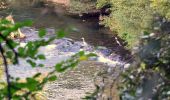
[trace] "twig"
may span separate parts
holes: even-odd
[[[3,59],[5,70],[6,77],[7,85],[8,96],[8,100],[11,100],[11,90],[10,77],[8,67],[7,60],[4,54],[4,51],[0,42],[0,51]]]
[[[18,54],[15,50],[10,43],[9,39],[5,38],[0,32],[0,37],[7,43],[5,44],[9,46],[8,47],[12,50],[15,55],[14,61],[15,59],[17,64],[18,62]]]

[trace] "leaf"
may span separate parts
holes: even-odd
[[[29,60],[26,61],[33,67],[37,66],[36,65],[36,63],[29,59]]]
[[[21,79],[18,77],[17,76],[16,81],[19,81]]]
[[[59,72],[63,72],[64,71],[62,67],[61,69],[62,65],[62,63],[59,63],[55,65],[55,70]]]
[[[78,66],[78,61],[72,63],[71,62],[70,67],[74,68],[77,64]]]
[[[16,42],[11,39],[8,39],[8,43],[9,44],[8,46],[7,44],[8,48],[10,44],[11,47],[10,48],[14,48],[20,44]]]
[[[0,31],[6,30],[6,27],[4,26],[0,26]]]
[[[97,57],[97,54],[93,53],[90,53],[85,56],[89,57]]]
[[[26,53],[29,57],[30,57],[34,59],[36,54],[38,51],[38,46],[36,46],[36,42],[31,42],[31,41],[27,43],[26,48],[27,46]]]
[[[38,34],[40,38],[41,36],[41,38],[44,37],[46,34],[46,30],[44,29],[40,29]]]
[[[38,73],[34,75],[33,78],[36,78],[40,76],[41,74],[42,73]]]
[[[149,35],[150,33],[146,31],[145,32],[144,30],[143,35]]]
[[[19,56],[24,56],[24,51],[26,50],[22,47],[20,47],[19,46],[18,51]]]
[[[37,87],[39,82],[32,78],[28,78],[26,79],[27,81],[27,88],[31,91],[35,91]]]
[[[42,64],[37,65],[40,67],[44,67],[44,65]]]
[[[46,59],[44,55],[42,54],[41,54],[36,57],[42,60],[45,60]]]
[[[22,97],[18,95],[14,95],[13,97],[12,95],[12,100],[21,100]]]
[[[20,23],[16,23],[14,27],[12,28],[15,30],[16,30],[21,27],[24,26]]]
[[[0,43],[4,41],[3,40],[0,36]]]
[[[83,51],[81,51],[78,53],[80,57],[81,56],[82,56],[86,53]]]
[[[7,51],[6,54],[8,58],[12,59],[13,55],[13,52],[11,51]]]
[[[80,61],[88,60],[88,57],[86,56],[82,56],[80,57],[79,58]]]
[[[11,22],[5,19],[2,19],[0,22],[0,24],[11,24]]]
[[[25,83],[14,83],[13,85],[20,89],[21,88],[25,88],[27,84]]]
[[[10,36],[8,35],[12,32],[8,29],[10,28],[7,29],[3,31],[2,30],[2,35],[5,37]]]
[[[55,34],[57,34],[57,38],[61,38],[65,37],[66,34],[64,30],[60,30]]]
[[[21,26],[30,26],[34,23],[30,20],[26,20],[28,21],[24,21]]]
[[[47,79],[52,82],[53,81],[57,80],[57,78],[54,74],[54,76],[51,76]]]

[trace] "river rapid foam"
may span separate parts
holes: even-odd
[[[102,46],[95,47],[91,45],[88,44],[84,39],[81,41],[75,41],[69,38],[61,38],[63,39],[58,39],[54,41],[50,44],[44,47],[41,47],[39,51],[46,56],[46,60],[44,61],[37,61],[37,63],[42,63],[47,67],[39,68],[41,67],[32,68],[24,59],[20,59],[20,61],[18,65],[10,65],[9,69],[10,71],[11,76],[15,77],[19,77],[23,78],[30,77],[38,72],[45,73],[43,72],[47,72],[53,69],[51,66],[54,66],[55,64],[60,62],[69,58],[80,51],[84,51],[88,53],[90,52],[98,55],[98,57],[88,59],[90,60],[88,61],[93,61],[103,63],[111,67],[121,66],[122,67],[127,66],[126,62],[122,61],[121,60],[121,56],[118,55],[114,53],[114,51]],[[21,31],[26,34],[27,39],[20,41],[20,45],[23,46],[25,46],[28,41],[33,41],[39,39],[38,35],[38,31],[36,31],[36,29],[26,27],[21,30]],[[55,33],[55,30],[51,29],[47,29],[47,38],[51,36]]]

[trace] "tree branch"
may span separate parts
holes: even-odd
[[[7,60],[4,54],[4,51],[2,46],[0,42],[0,51],[3,59],[5,71],[7,84],[8,98],[8,100],[11,100],[11,90],[10,77],[8,67]]]
[[[17,64],[18,62],[18,54],[15,50],[10,43],[9,39],[5,38],[0,32],[0,37],[5,41],[7,46],[12,50],[15,55],[14,61],[15,60]]]

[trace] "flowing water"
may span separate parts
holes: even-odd
[[[38,28],[52,28],[57,30],[59,29],[63,29],[72,28],[72,31],[67,32],[69,33],[67,37],[68,37],[74,40],[82,41],[82,38],[85,38],[85,41],[89,44],[96,46],[104,46],[120,53],[121,51],[121,54],[127,53],[122,47],[121,48],[117,42],[116,43],[115,37],[111,31],[110,31],[106,28],[100,27],[98,23],[98,18],[91,18],[87,19],[75,18],[68,16],[65,11],[64,8],[58,7],[55,8],[55,12],[50,11],[52,9],[50,9],[49,8],[49,12],[45,13],[43,12],[48,9],[44,8],[35,8],[27,7],[23,8],[24,7],[5,11],[1,11],[1,15],[5,16],[6,15],[11,14],[13,15],[15,20],[18,21],[31,20],[29,19],[33,20],[34,24],[33,27]]]
[[[86,92],[92,92],[95,88],[93,83],[93,79],[96,73],[107,70],[108,63],[109,65],[114,67],[117,63],[124,64],[121,60],[122,56],[127,53],[123,48],[123,47],[118,44],[115,39],[115,36],[107,29],[99,26],[98,22],[98,18],[84,19],[73,18],[73,17],[67,15],[64,10],[60,7],[56,8],[55,14],[54,12],[49,13],[43,12],[47,9],[45,8],[18,7],[19,8],[2,11],[0,11],[0,16],[5,16],[12,13],[16,21],[22,21],[30,19],[34,21],[33,27],[29,28],[23,28],[22,31],[28,37],[20,42],[26,43],[28,41],[37,39],[37,29],[42,28],[46,28],[48,32],[48,35],[52,35],[56,31],[59,29],[65,29],[69,28],[73,29],[67,32],[70,33],[63,39],[57,40],[53,43],[46,47],[42,48],[41,52],[42,52],[47,56],[47,60],[43,63],[47,66],[53,66],[53,64],[69,57],[73,54],[79,51],[83,46],[83,50],[92,51],[102,56],[97,59],[101,62],[92,61],[88,61],[80,63],[78,67],[74,69],[63,74],[59,75],[59,80],[51,84],[47,85],[45,90],[47,93],[47,97],[51,100],[78,100],[84,96]],[[19,66],[10,66],[10,72],[12,76],[18,77],[22,77],[24,78],[34,74],[37,72],[45,72],[51,69],[50,67],[41,68],[41,69],[37,68],[33,69],[28,65],[21,59]],[[62,48],[63,45],[68,45],[66,48]],[[94,50],[98,45],[100,48]],[[88,44],[87,45],[83,45],[84,42]],[[83,42],[82,37],[84,40]],[[74,41],[72,42],[69,41]]]

